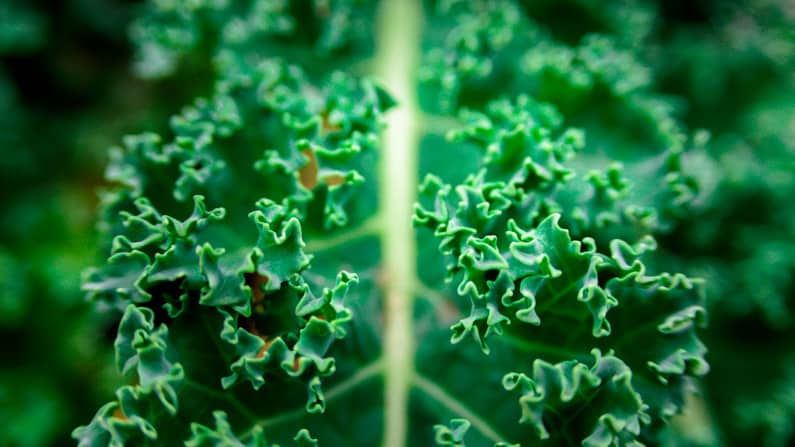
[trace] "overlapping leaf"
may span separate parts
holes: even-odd
[[[521,97],[514,105],[504,100],[491,105],[487,115],[469,115],[469,127],[452,135],[459,140],[473,141],[483,149],[483,168],[459,185],[446,185],[437,178],[428,176],[423,186],[423,200],[416,210],[415,223],[433,229],[447,263],[448,279],[455,283],[458,296],[469,302],[470,313],[451,326],[453,344],[471,336],[486,355],[491,351],[486,339],[504,337],[530,342],[531,361],[535,358],[534,379],[517,372],[506,376],[508,389],[522,388],[523,413],[522,421],[534,425],[539,438],[573,432],[568,423],[582,431],[558,442],[600,445],[639,443],[654,431],[642,432],[642,426],[658,424],[681,409],[687,376],[701,376],[709,370],[704,359],[705,350],[694,332],[704,321],[704,309],[698,283],[680,274],[651,275],[641,258],[656,247],[643,221],[631,219],[638,206],[623,198],[631,188],[613,167],[602,176],[590,174],[590,191],[581,189],[572,160],[585,146],[580,131],[559,131],[560,119],[550,108]],[[610,397],[602,408],[588,399],[603,383],[622,384],[624,398]],[[547,393],[536,383],[550,380],[548,371],[559,371],[561,390]],[[593,347],[612,352],[591,367],[582,363]],[[540,410],[548,407],[559,417],[553,429],[546,430]],[[593,415],[575,403],[570,418],[566,409],[574,395],[584,396]],[[633,237],[644,234],[634,245],[613,237],[624,234]],[[619,409],[621,400],[634,403],[633,410]],[[583,215],[597,224],[584,225]],[[610,238],[609,249],[598,242]],[[610,377],[599,375],[603,367]],[[645,212],[659,214],[654,207]],[[573,235],[565,226],[578,230]]]
[[[126,438],[158,443],[187,438],[186,428],[168,427],[166,414],[176,414],[178,396],[185,395],[192,403],[210,388],[233,395],[247,381],[254,390],[305,389],[305,412],[321,413],[326,409],[321,380],[335,373],[335,359],[328,354],[334,342],[345,337],[352,314],[345,296],[358,279],[355,274],[339,271],[336,281],[313,275],[306,276],[313,257],[305,252],[305,232],[316,234],[348,224],[349,200],[364,180],[358,169],[371,169],[361,158],[374,149],[382,111],[393,102],[370,81],[353,79],[340,73],[332,75],[326,87],[315,88],[296,67],[272,59],[218,81],[214,97],[198,100],[171,120],[173,139],[167,142],[154,133],[128,137],[124,149],[116,149],[106,176],[119,187],[104,194],[104,232],[113,238],[107,263],[86,273],[84,287],[91,297],[121,310],[133,303],[137,312],[164,320],[159,327],[177,332],[176,361],[186,365],[187,387],[162,387],[165,413],[153,406],[141,407],[150,383],[141,375],[138,385],[120,388],[119,402],[103,406],[91,424],[74,431],[81,443],[123,442]],[[206,442],[214,436],[226,436],[222,420],[215,435],[197,427],[193,432],[195,442]],[[192,405],[179,413],[200,423],[209,415]],[[127,359],[131,344],[121,331],[116,354]],[[201,362],[194,358],[205,349],[201,341],[217,345]],[[301,395],[290,393],[277,398],[282,402],[293,402]],[[308,443],[310,438],[302,434],[297,440]],[[193,198],[193,212],[184,207]],[[225,205],[221,208],[207,208],[209,203]],[[144,368],[157,366],[151,358]],[[173,216],[190,214],[184,221]],[[355,213],[369,212],[366,205]]]

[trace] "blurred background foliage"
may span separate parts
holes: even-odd
[[[165,118],[183,98],[168,92],[168,85],[147,84],[136,79],[129,70],[131,50],[126,31],[135,5],[101,0],[72,0],[57,2],[19,0],[0,2],[0,202],[3,210],[0,219],[0,335],[3,355],[0,359],[0,446],[72,445],[69,434],[76,425],[91,418],[98,403],[111,394],[118,379],[113,364],[112,344],[115,332],[110,319],[88,305],[80,288],[81,271],[96,260],[96,230],[97,189],[101,184],[107,149],[122,135],[139,129],[164,127]]]
[[[527,0],[521,10],[559,43],[550,54],[579,46],[587,34],[597,32],[611,37],[611,43],[640,62],[641,80],[686,130],[707,129],[712,134],[709,144],[685,161],[701,186],[696,207],[659,240],[668,268],[707,278],[711,325],[705,335],[712,369],[691,404],[689,414],[677,421],[671,445],[787,446],[795,442],[795,212],[792,201],[795,196],[795,1],[791,0],[609,0]],[[80,288],[80,272],[97,260],[96,208],[108,149],[128,133],[165,130],[168,117],[196,97],[208,94],[214,78],[210,57],[201,43],[187,47],[177,60],[167,61],[146,41],[147,3],[142,1],[80,0],[1,0],[0,5],[0,291],[0,337],[4,341],[0,363],[0,446],[71,445],[70,430],[90,419],[96,408],[109,397],[120,379],[113,368],[112,349],[116,317],[86,302]],[[596,96],[572,102],[552,101],[574,120],[600,113],[604,106]],[[542,89],[535,93],[555,97],[555,92]],[[322,71],[322,61],[308,70]],[[599,133],[588,132],[591,140],[600,138]],[[607,137],[604,144],[622,144]]]

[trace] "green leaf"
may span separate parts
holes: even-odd
[[[111,249],[107,262],[87,274],[84,287],[92,298],[126,310],[115,346],[118,366],[135,381],[117,388],[117,398],[73,434],[79,442],[250,446],[301,445],[522,445],[657,445],[667,439],[666,424],[683,408],[687,391],[709,370],[699,332],[706,321],[701,280],[690,279],[670,257],[672,239],[707,196],[692,171],[693,153],[702,149],[678,121],[675,102],[657,92],[655,73],[639,52],[652,32],[652,7],[627,5],[619,20],[589,0],[567,4],[598,24],[569,35],[541,23],[554,7],[506,0],[497,2],[439,1],[423,10],[419,1],[381,2],[377,21],[370,1],[147,2],[132,28],[141,74],[151,77],[201,78],[203,94],[171,118],[169,132],[138,134],[114,150],[106,176],[111,185],[102,202],[102,227]],[[367,47],[375,35],[375,54]]]

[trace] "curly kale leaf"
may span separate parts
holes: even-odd
[[[212,93],[197,99],[170,120],[170,135],[146,133],[128,137],[112,153],[102,207],[108,261],[86,273],[84,287],[92,299],[123,315],[115,347],[119,366],[128,381],[88,425],[73,432],[80,445],[316,445],[515,445],[545,442],[551,445],[652,445],[662,442],[669,419],[681,411],[690,385],[709,370],[698,331],[705,323],[701,280],[666,271],[656,241],[674,231],[704,197],[689,164],[706,139],[700,134],[688,137],[668,100],[655,92],[649,71],[635,51],[651,28],[644,7],[629,8],[623,17],[639,21],[625,31],[612,16],[597,19],[617,35],[593,34],[564,42],[535,23],[536,8],[508,0],[497,2],[439,1],[424,11],[418,1],[380,2],[376,57],[350,66],[348,56],[365,57],[353,47],[369,39],[369,7],[353,1],[151,2],[132,30],[149,74],[175,76],[214,63]],[[397,100],[368,78],[350,72],[377,74]],[[604,96],[607,112],[598,114],[587,105]],[[579,5],[597,15],[592,1]]]

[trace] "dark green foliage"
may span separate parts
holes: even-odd
[[[628,446],[787,446],[795,441],[795,317],[795,212],[790,205],[795,186],[795,7],[790,1],[480,0],[186,0],[27,2],[12,0],[0,5],[0,179],[4,211],[0,223],[0,332],[6,348],[0,366],[0,445],[185,446]]]

